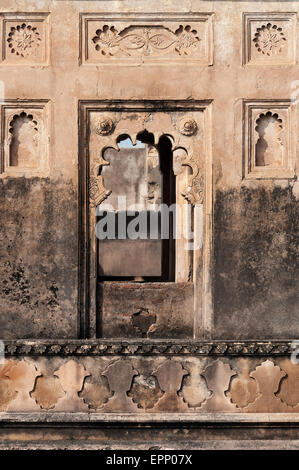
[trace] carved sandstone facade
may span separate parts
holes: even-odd
[[[299,337],[298,305],[298,88],[298,2],[214,2],[193,0],[192,8],[178,0],[167,3],[60,0],[22,1],[2,0],[0,8],[0,195],[1,201],[0,338],[4,343],[5,360],[0,363],[0,448],[162,448],[222,448],[252,446],[268,449],[288,439],[297,447],[299,410],[297,344],[292,341]],[[191,226],[187,243],[171,234],[170,241],[122,240],[100,241],[98,236],[99,206],[114,203],[122,193],[140,206],[139,212],[153,217],[155,203],[174,203],[181,209],[190,208]],[[186,220],[175,217],[173,233],[186,229]]]

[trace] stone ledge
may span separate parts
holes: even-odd
[[[260,426],[265,425],[289,425],[296,426],[299,421],[299,413],[206,413],[202,412],[198,413],[194,412],[186,413],[105,413],[84,413],[38,412],[4,412],[0,414],[0,424],[25,423],[29,425],[38,423],[44,424],[53,423],[72,424],[77,423],[81,424],[85,423],[102,425],[115,423],[119,425],[131,423],[142,424],[161,423],[162,425],[167,423],[194,424],[202,425],[207,424],[238,425],[242,424],[247,425],[256,425]]]
[[[185,441],[181,440],[171,441],[161,444],[161,442],[151,441],[146,443],[142,441],[131,443],[126,443],[120,444],[119,442],[107,441],[97,441],[93,442],[80,440],[74,441],[25,441],[9,442],[11,441],[0,442],[0,450],[74,450],[87,451],[102,450],[106,451],[115,450],[125,450],[129,451],[136,450],[147,450],[154,454],[164,450],[260,450],[299,450],[299,440],[260,440],[256,439],[252,440],[243,439],[245,440],[219,440],[197,441]]]

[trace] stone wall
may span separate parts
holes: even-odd
[[[252,2],[194,0],[189,4],[176,0],[166,2],[70,0],[2,0],[0,7],[0,260],[0,337],[5,343],[5,363],[0,365],[0,447],[46,447],[57,448],[57,441],[81,441],[79,447],[92,438],[100,449],[110,437],[116,447],[120,434],[109,423],[125,427],[127,422],[137,448],[148,435],[148,445],[168,446],[163,440],[166,429],[172,446],[206,447],[206,441],[257,441],[293,440],[298,446],[298,369],[290,342],[298,336],[298,121],[298,2]],[[105,186],[105,148],[116,149],[120,136],[129,136],[133,143],[144,130],[150,134],[156,149],[164,135],[171,139],[178,206],[191,204],[197,249],[189,253],[182,242],[176,242],[175,283],[99,283],[98,248],[95,232],[95,207],[109,196],[110,188]]]

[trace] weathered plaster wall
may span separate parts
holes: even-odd
[[[141,283],[127,283],[126,285],[111,282],[103,286],[99,292],[101,335],[105,338],[135,337],[154,338],[192,338],[194,318],[193,313],[194,292],[193,283],[178,283],[175,285],[172,283],[148,283],[144,285]],[[100,299],[105,298],[104,303]],[[143,307],[146,304],[147,308]]]
[[[298,315],[299,289],[298,266],[298,244],[299,240],[298,227],[298,204],[292,192],[292,187],[268,186],[260,185],[253,188],[244,187],[224,191],[218,190],[216,194],[215,213],[214,252],[215,256],[214,269],[215,329],[214,336],[222,339],[237,338],[250,339],[273,338],[293,338],[299,335]]]
[[[298,334],[297,318],[298,314],[296,257],[298,253],[296,246],[296,224],[298,185],[290,186],[287,178],[272,177],[267,180],[244,180],[244,148],[242,99],[261,101],[268,99],[274,107],[291,98],[298,76],[298,35],[296,30],[288,29],[289,51],[284,57],[288,62],[280,63],[276,56],[268,64],[266,54],[262,63],[245,64],[242,56],[244,47],[243,12],[262,14],[262,23],[274,12],[295,12],[288,24],[297,18],[298,2],[212,2],[195,0],[187,4],[174,0],[162,4],[158,1],[151,2],[123,1],[119,2],[21,0],[16,3],[9,0],[2,0],[0,12],[24,13],[49,12],[48,21],[49,39],[45,47],[48,55],[43,64],[0,63],[0,77],[4,100],[50,100],[42,119],[47,131],[43,144],[49,142],[47,163],[35,177],[27,170],[22,174],[3,174],[1,184],[1,227],[3,256],[1,260],[1,337],[75,337],[77,333],[77,222],[78,152],[78,101],[102,99],[212,99],[212,139],[214,211],[213,283],[214,325],[208,324],[214,338],[233,338],[292,337]],[[212,45],[214,50],[212,65],[205,63],[189,63],[183,54],[174,66],[166,62],[149,65],[140,60],[138,64],[117,66],[102,62],[96,65],[80,63],[79,14],[99,12],[108,14],[132,12],[161,14],[171,12],[214,12]],[[298,160],[297,103],[293,102],[292,126],[289,122],[284,130],[293,144],[289,147],[294,169]],[[8,47],[4,39],[1,47]]]
[[[27,178],[21,177],[0,180],[1,228],[1,261],[0,284],[1,294],[0,309],[1,313],[0,318],[1,338],[32,337],[40,338],[59,337],[77,337],[77,321],[76,304],[77,300],[76,275],[77,265],[76,200],[77,194],[72,180],[55,180],[44,177]]]

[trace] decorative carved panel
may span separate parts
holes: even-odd
[[[296,13],[278,13],[244,13],[243,18],[244,50],[243,59],[244,64],[266,65],[283,64],[294,64],[296,60]]]
[[[298,381],[298,370],[287,355],[278,354],[275,358],[270,354],[265,357],[244,357],[243,352],[232,357],[229,353],[223,361],[211,354],[198,355],[191,353],[187,359],[184,351],[176,354],[161,353],[154,358],[149,351],[141,356],[133,351],[126,357],[117,353],[110,355],[94,354],[92,358],[85,348],[80,356],[73,357],[71,351],[65,358],[56,352],[42,359],[39,354],[35,353],[29,357],[25,355],[5,361],[0,367],[0,421],[4,412],[41,412],[47,421],[51,411],[66,413],[90,413],[88,420],[94,420],[91,416],[95,413],[102,413],[103,418],[111,413],[131,413],[131,417],[141,413],[153,413],[165,420],[163,413],[184,413],[188,414],[215,413],[242,413],[243,418],[248,413],[295,413],[299,412],[298,395],[294,387]],[[199,376],[205,381],[200,383]]]
[[[0,20],[1,46],[1,61],[6,65],[27,65],[31,64],[38,65],[48,65],[49,57],[49,13],[0,13]]]
[[[292,104],[290,100],[279,100],[249,101],[245,100],[243,109],[244,127],[244,174],[245,178],[290,178],[294,177],[295,134]]]
[[[33,176],[47,173],[49,165],[48,156],[49,132],[49,113],[47,100],[41,100],[25,101],[13,100],[0,102],[1,116],[1,172],[3,176],[10,175],[26,175]]]
[[[91,206],[96,207],[108,197],[111,192],[109,188],[105,188],[103,184],[103,178],[101,172],[103,166],[109,165],[109,162],[104,159],[104,150],[107,148],[113,148],[118,149],[117,139],[123,135],[128,135],[135,145],[139,133],[145,129],[154,136],[156,145],[162,135],[170,135],[173,140],[173,153],[177,149],[186,149],[185,157],[180,161],[181,171],[184,166],[188,166],[191,169],[187,184],[182,193],[183,196],[192,204],[201,204],[203,201],[203,179],[202,175],[199,149],[201,137],[204,133],[198,120],[202,118],[194,112],[175,113],[171,114],[166,112],[135,112],[133,117],[130,116],[131,112],[113,112],[103,115],[100,113],[91,113],[90,118],[90,122],[91,140],[92,144],[96,141],[95,148],[101,148],[97,155],[91,154],[90,168],[91,170],[89,192]],[[197,146],[194,141],[198,141]]]
[[[212,13],[197,14],[193,13],[183,14],[112,14],[108,15],[87,13],[81,15],[80,27],[81,31],[81,64],[128,64],[144,62],[179,62],[194,61],[204,65],[212,65],[213,58],[212,19]]]

